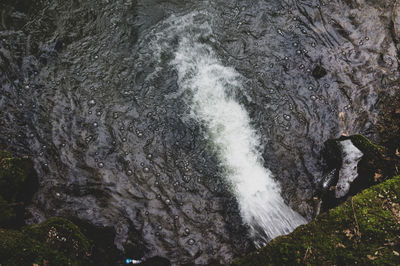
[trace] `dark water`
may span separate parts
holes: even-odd
[[[128,0],[78,1],[14,1],[0,0],[0,141],[16,152],[32,156],[42,183],[30,209],[33,215],[29,222],[36,222],[53,215],[75,217],[98,225],[115,227],[117,234],[115,242],[120,249],[145,245],[146,250],[138,249],[131,257],[162,255],[175,263],[187,262],[201,264],[214,260],[225,263],[253,248],[253,243],[241,218],[237,199],[223,176],[224,171],[219,158],[208,138],[204,124],[190,117],[189,92],[182,93],[178,85],[178,73],[171,63],[178,48],[182,32],[172,30],[171,22],[194,12],[201,12],[201,18],[186,28],[184,34],[199,36],[197,42],[210,46],[222,65],[232,68],[241,75],[242,89],[235,94],[236,101],[245,107],[254,128],[261,140],[260,146],[265,168],[269,168],[281,185],[283,197],[291,207],[309,219],[314,215],[312,199],[323,173],[320,151],[324,140],[344,134],[362,133],[376,138],[374,125],[378,114],[375,108],[380,90],[392,91],[393,81],[398,79],[395,38],[393,2],[387,1],[184,1]],[[213,30],[205,35],[197,34],[205,22]],[[153,45],[155,40],[161,40],[161,51]]]

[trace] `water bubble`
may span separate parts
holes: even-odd
[[[103,162],[99,162],[98,165],[99,168],[103,168],[104,167],[104,163]]]
[[[133,171],[129,169],[127,171],[127,175],[130,176],[133,174]]]
[[[166,202],[166,204],[170,205],[171,204],[171,200],[167,199]]]
[[[189,235],[190,233],[190,229],[189,228],[185,228],[184,231],[186,235]]]
[[[146,174],[147,173],[151,170],[147,167],[144,167],[143,170]]]
[[[283,116],[285,120],[290,121],[291,120],[291,116],[286,114],[283,115]]]
[[[149,160],[152,159],[152,154],[148,154],[147,156],[147,160],[148,158]]]
[[[126,137],[122,138],[122,142],[126,142],[128,140],[125,138]]]
[[[311,45],[312,47],[316,47],[316,43],[314,42],[312,42]]]
[[[311,100],[315,101],[317,98],[315,95],[313,95],[309,98],[311,98]]]
[[[95,100],[93,99],[92,99],[87,103],[91,106],[95,106],[96,104]]]
[[[102,112],[101,111],[97,111],[96,114],[97,116],[101,116],[102,114]]]
[[[189,239],[187,243],[190,245],[193,245],[195,242],[195,240],[193,239]]]
[[[94,122],[93,125],[94,127],[98,127],[98,123],[96,122]]]
[[[148,216],[149,214],[148,210],[147,212],[146,210],[145,215]]]

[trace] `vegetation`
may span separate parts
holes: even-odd
[[[43,265],[43,264],[56,265],[87,265],[88,259],[90,255],[90,242],[81,232],[78,227],[66,219],[54,217],[40,224],[23,227],[20,231],[14,230],[8,230],[0,229],[0,264],[5,265],[32,265],[33,263]]]
[[[15,227],[23,225],[24,215],[24,206],[30,201],[38,186],[37,176],[35,171],[33,168],[33,164],[29,159],[13,157],[9,152],[0,150],[0,227]]]
[[[400,265],[400,177],[398,176],[368,189],[349,199],[343,204],[320,215],[309,224],[299,227],[291,234],[279,237],[270,242],[266,247],[241,259],[234,260],[234,265],[353,265]]]
[[[89,240],[83,235],[78,227],[66,219],[62,218],[51,218],[40,224],[22,227],[24,224],[24,217],[25,207],[30,201],[38,186],[36,173],[33,167],[33,163],[28,158],[19,158],[12,156],[9,152],[0,150],[0,227],[5,229],[0,229],[0,265],[31,265],[34,263],[40,264],[61,265],[87,265],[87,260],[89,256],[90,246]]]

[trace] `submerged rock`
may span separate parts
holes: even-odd
[[[327,212],[320,215],[307,225],[301,226],[289,235],[279,237],[270,242],[266,247],[241,259],[234,260],[234,265],[350,265],[358,264],[363,265],[400,265],[400,178],[399,176],[368,189],[348,200],[343,204]]]

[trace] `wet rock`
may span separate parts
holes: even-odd
[[[376,145],[362,135],[354,135],[352,136],[343,136],[337,139],[332,139],[325,142],[324,147],[323,154],[326,164],[325,174],[321,181],[320,186],[322,196],[322,211],[332,208],[342,202],[349,196],[354,195],[364,189],[380,182],[396,174],[399,161],[394,154],[391,154],[385,147]],[[360,154],[353,158],[355,164],[351,166],[355,173],[345,168],[352,164],[348,156],[344,151],[343,144],[348,141],[351,141],[351,144],[359,150]]]
[[[327,73],[326,69],[321,66],[322,65],[317,65],[314,69],[312,73],[313,77],[317,79],[319,79],[325,76]]]
[[[105,266],[106,265],[116,265],[119,261],[122,265],[123,261],[124,255],[122,251],[118,250],[114,243],[115,233],[114,228],[110,227],[106,227],[96,226],[87,222],[73,219],[74,223],[78,225],[82,233],[90,239],[92,244],[91,249],[91,255],[88,259],[88,264],[93,265]]]
[[[379,142],[388,150],[390,154],[395,154],[400,149],[400,92],[399,90],[393,95],[383,91],[377,104],[377,108],[379,111],[379,117],[376,126],[379,133]]]
[[[354,265],[398,265],[400,261],[399,251],[400,243],[399,233],[400,229],[400,177],[398,176],[368,189],[348,200],[343,204],[327,212],[320,215],[307,225],[301,226],[289,235],[279,237],[270,242],[266,247],[243,258],[235,260],[233,265]]]
[[[393,23],[394,31],[395,36],[394,37],[397,42],[399,42],[400,40],[400,1],[396,1],[396,2],[393,9],[392,18]]]
[[[38,188],[38,181],[36,173],[33,167],[32,161],[26,158],[19,158],[15,157],[8,152],[0,150],[0,227],[17,227],[24,224],[25,207],[30,201]]]
[[[171,264],[168,259],[161,257],[157,256],[146,260],[142,263],[139,265],[148,266],[170,266]]]

